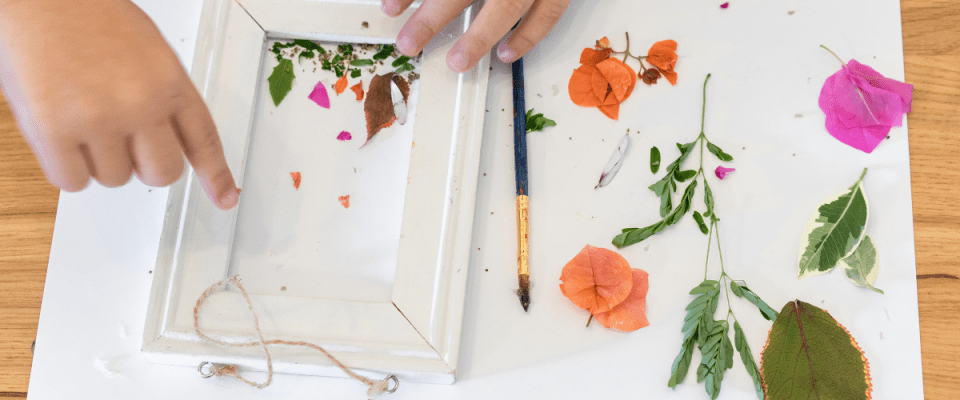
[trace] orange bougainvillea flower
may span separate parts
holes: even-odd
[[[595,313],[594,318],[605,327],[629,332],[644,328],[650,324],[646,316],[646,296],[649,286],[647,272],[640,269],[632,269],[632,289],[629,295],[624,301],[617,305],[610,312]]]
[[[357,101],[359,101],[363,100],[364,96],[364,91],[362,87],[362,81],[359,82],[359,83],[350,87],[351,90],[355,93],[357,97]]]
[[[663,76],[674,86],[677,81],[677,73],[673,70],[677,61],[678,57],[676,53],[677,45],[676,41],[672,40],[663,40],[655,43],[648,52],[646,60],[658,68]]]
[[[348,82],[347,81],[347,77],[345,73],[344,75],[339,78],[335,83],[334,89],[337,95],[341,94],[342,93],[346,90]]]
[[[581,53],[580,61],[582,65],[574,71],[569,83],[568,90],[572,101],[578,105],[588,107],[597,107],[606,115],[612,119],[618,119],[619,104],[628,98],[632,92],[636,82],[636,74],[634,70],[620,60],[609,57],[612,51],[609,47],[598,50],[586,48]]]
[[[592,313],[601,313],[611,311],[614,307],[622,302],[630,295],[633,284],[631,270],[626,260],[618,254],[610,250],[587,245],[569,262],[564,267],[560,278],[562,282],[560,286],[561,292],[576,305]]]
[[[299,172],[291,172],[290,175],[293,181],[293,185],[297,191],[299,187],[301,182],[301,173]]]

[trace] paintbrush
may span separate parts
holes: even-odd
[[[517,258],[519,287],[517,292],[523,309],[527,311],[530,303],[529,284],[529,199],[527,168],[526,130],[526,117],[524,93],[523,59],[521,58],[512,63],[513,100],[514,108],[514,140],[516,191],[518,254]]]

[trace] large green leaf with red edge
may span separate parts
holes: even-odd
[[[761,371],[766,400],[829,399],[842,399],[847,400],[870,399],[872,388],[869,372],[869,364],[857,343],[847,330],[825,311],[807,303],[797,300],[785,305],[771,328],[766,345],[761,356]]]

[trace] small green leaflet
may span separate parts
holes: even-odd
[[[528,133],[536,131],[542,131],[546,127],[556,126],[556,121],[546,118],[543,113],[533,114],[534,109],[530,109],[526,114],[526,132]]]
[[[764,318],[770,321],[776,321],[779,314],[753,292],[744,285],[740,285],[735,281],[731,281],[730,284],[731,291],[737,296],[745,299],[756,306]]]
[[[797,300],[786,304],[770,330],[767,344],[761,355],[761,373],[767,400],[788,400],[816,398],[854,400],[871,398],[872,386],[870,380],[868,363],[862,351],[846,329],[842,326],[827,312],[807,303]]]
[[[371,59],[355,59],[350,62],[350,65],[355,66],[369,66],[374,65],[374,61]]]
[[[660,221],[643,228],[629,228],[623,229],[621,233],[614,238],[612,242],[616,247],[620,248],[641,242],[653,235],[662,231],[668,226],[676,223],[689,211],[692,199],[698,182],[695,180],[689,184],[676,208],[674,209]]]
[[[375,60],[384,60],[390,57],[394,51],[394,46],[390,45],[382,45],[379,51],[371,57]]]
[[[280,103],[291,90],[292,88],[292,83],[295,77],[293,70],[293,61],[286,59],[282,59],[277,67],[276,66],[268,79],[270,93],[275,106],[279,106]]]
[[[865,236],[856,249],[850,256],[840,261],[849,279],[858,285],[866,287],[878,293],[883,294],[883,291],[873,286],[878,274],[878,259],[875,246],[869,236]]]
[[[722,161],[728,162],[733,160],[733,157],[726,153],[721,149],[719,147],[708,141],[707,143],[707,147],[709,151]]]
[[[412,65],[413,64],[407,63],[401,65],[394,70],[394,73],[398,73],[410,71],[412,71],[416,68]]]
[[[357,69],[352,69],[350,72],[351,79],[352,78],[357,78],[361,76],[362,72],[361,70]]]
[[[741,359],[748,373],[754,381],[755,390],[760,400],[764,400],[764,395],[760,370],[756,363],[741,327],[737,321],[734,321],[736,350],[741,354]]]
[[[652,173],[656,174],[659,169],[661,159],[661,155],[659,149],[655,146],[651,148],[650,155],[650,168]]]
[[[706,225],[702,216],[698,211],[694,211],[693,216],[694,219],[698,225],[699,228],[703,234],[708,234],[709,231],[707,226]]]
[[[705,190],[704,198],[704,202],[707,210],[704,214],[705,217],[709,217],[714,218],[714,199],[712,191],[706,179],[704,179],[704,192]]]
[[[354,50],[352,45],[350,44],[342,44],[338,45],[338,52],[344,54],[352,53]]]
[[[399,67],[404,64],[406,64],[409,62],[410,58],[406,56],[401,55],[401,56],[394,60],[391,65],[394,67]]]
[[[802,251],[799,262],[799,279],[821,274],[830,271],[843,259],[847,257],[856,249],[863,237],[868,217],[868,204],[863,189],[863,179],[867,171],[866,167],[859,179],[847,190],[834,194],[823,201],[809,221],[802,237],[800,247]]]

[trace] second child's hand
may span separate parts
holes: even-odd
[[[447,64],[454,71],[461,72],[471,69],[499,41],[497,48],[498,59],[507,63],[517,60],[539,43],[558,22],[571,0],[488,0],[484,5],[471,25],[447,54]],[[434,36],[474,1],[470,0],[424,0],[400,31],[397,38],[397,49],[405,55],[414,56],[421,52]],[[392,16],[399,16],[414,0],[382,0],[384,12]],[[509,38],[501,40],[522,16],[523,20]]]

